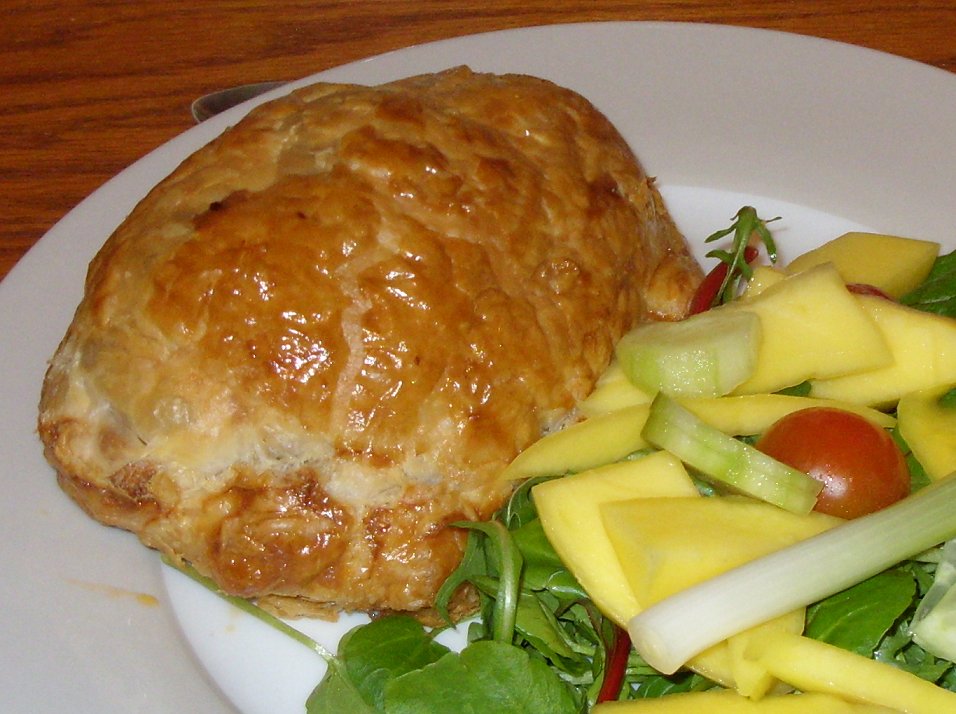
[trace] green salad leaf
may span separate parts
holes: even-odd
[[[956,409],[956,387],[949,390],[940,397],[938,401],[939,406],[945,409]]]
[[[386,689],[384,712],[391,714],[456,714],[463,712],[492,712],[503,714],[573,714],[581,710],[570,689],[556,677],[544,662],[533,657],[527,652],[511,645],[487,640],[471,644],[459,654],[450,653],[431,666],[416,671],[392,681]]]
[[[680,672],[671,676],[657,676],[649,677],[641,683],[641,687],[631,690],[629,698],[634,700],[655,698],[671,694],[707,690],[716,686],[713,682],[701,675],[691,672]]]
[[[376,620],[368,627],[353,629],[343,638],[339,648],[339,658],[344,664],[346,672],[365,702],[378,710],[383,709],[385,688],[392,680],[436,662],[449,652],[448,648],[436,642],[418,621],[406,616],[393,616]]]
[[[956,318],[956,250],[937,258],[926,280],[917,288],[900,298],[900,303],[925,311]]]
[[[913,574],[902,568],[894,568],[872,577],[842,592],[836,594],[808,608],[805,635],[869,657],[877,649],[886,635],[892,632],[912,606],[917,593],[917,584]]]
[[[569,687],[552,673],[545,663],[510,645],[488,640],[472,643],[459,654],[437,643],[419,622],[407,616],[393,615],[350,630],[340,643],[337,659],[341,666],[331,667],[306,703],[306,714],[325,714],[329,712],[404,714],[472,711],[511,714],[575,714],[581,710]]]
[[[902,436],[897,425],[890,430],[890,434],[899,447],[905,458],[910,475],[911,481],[911,492],[915,492],[930,484],[932,480],[914,454],[911,449]]]
[[[352,714],[376,714],[376,709],[370,706],[364,699],[356,686],[349,677],[345,676],[340,668],[330,666],[321,682],[311,694],[307,700],[305,706],[306,714],[326,714],[330,712],[348,712]]]

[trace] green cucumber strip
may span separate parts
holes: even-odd
[[[651,405],[649,416],[642,432],[644,439],[658,448],[668,451],[716,485],[765,501],[795,513],[804,514],[812,511],[823,485],[808,475],[781,463],[753,447],[722,432],[705,422],[662,392],[656,396]]]
[[[752,312],[714,309],[678,322],[658,322],[639,325],[621,338],[616,346],[615,353],[623,371],[630,381],[649,394],[663,393],[676,396],[695,397],[723,396],[748,379],[755,369],[761,331],[760,318]]]
[[[942,550],[942,559],[937,568],[933,583],[918,607],[910,626],[910,634],[916,643],[932,654],[956,662],[956,540],[949,540]]]

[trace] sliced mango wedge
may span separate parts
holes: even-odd
[[[892,363],[892,356],[884,336],[846,287],[833,265],[824,264],[772,284],[752,299],[735,302],[720,310],[745,310],[757,314],[761,321],[761,340],[755,370],[751,377],[733,391],[738,394],[773,392],[812,379],[834,377],[882,367]]]
[[[946,317],[917,310],[882,298],[870,296],[855,296],[857,300],[881,331],[892,355],[891,363],[883,367],[829,379],[820,379],[812,382],[811,395],[879,407],[892,406],[904,395],[910,392],[956,382],[956,320]]]
[[[591,709],[592,714],[897,714],[897,710],[869,704],[854,703],[833,695],[815,693],[773,696],[754,701],[729,690],[710,690],[702,692],[683,693],[657,698],[652,698],[623,702],[602,703]]]
[[[817,692],[835,694],[858,702],[882,706],[910,714],[940,714],[944,712],[956,712],[956,694],[892,665],[876,661],[826,643],[791,633],[775,632],[752,643],[751,655],[781,680],[805,692]]]
[[[849,232],[797,257],[787,267],[787,272],[794,273],[825,263],[832,263],[846,283],[861,283],[875,286],[891,297],[897,298],[918,286],[927,276],[941,248],[938,243],[884,234],[860,232]]]

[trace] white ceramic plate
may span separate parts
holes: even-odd
[[[410,48],[326,72],[320,78],[372,83],[460,64],[487,71],[515,71],[547,77],[586,94],[619,126],[651,173],[657,176],[681,226],[694,241],[725,224],[742,203],[754,203],[764,215],[784,215],[777,232],[785,257],[852,227],[902,233],[956,246],[956,207],[951,188],[956,177],[956,75],[883,54],[821,40],[772,32],[703,25],[641,23],[554,26],[474,36]],[[35,409],[45,364],[65,330],[81,294],[86,265],[104,239],[146,191],[190,153],[236,121],[250,106],[240,107],[199,126],[156,150],[103,186],[56,225],[0,284],[0,337],[3,361],[0,396],[0,709],[6,712],[70,712],[105,714],[241,711],[245,714],[301,713],[305,697],[321,674],[322,664],[312,653],[229,608],[194,584],[166,569],[130,535],[95,525],[59,491],[35,436]],[[302,627],[332,646],[339,631],[316,622]]]

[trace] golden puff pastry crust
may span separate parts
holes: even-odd
[[[610,122],[581,96],[539,78],[481,74],[458,68],[372,87],[318,83],[266,104],[185,161],[142,200],[91,262],[82,302],[48,369],[40,404],[39,433],[62,486],[94,519],[135,532],[144,543],[211,576],[223,589],[285,613],[314,614],[337,610],[421,612],[432,605],[437,588],[460,560],[465,537],[451,521],[488,518],[511,493],[497,475],[521,449],[568,418],[610,359],[615,340],[638,320],[680,318],[700,275],[651,181]]]

